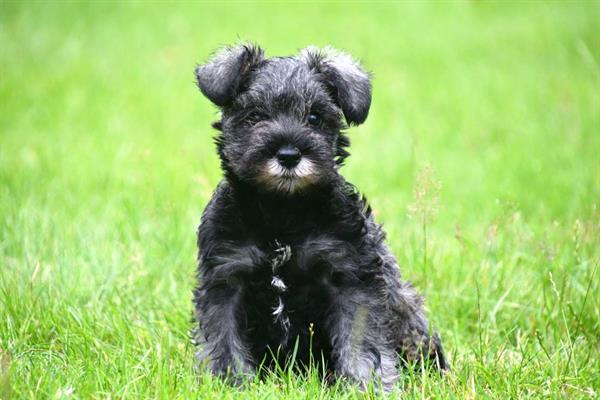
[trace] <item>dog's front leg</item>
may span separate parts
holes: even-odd
[[[376,387],[380,385],[384,391],[389,392],[397,379],[397,358],[393,344],[386,336],[383,321],[378,320],[382,314],[379,309],[379,305],[375,304],[366,293],[361,293],[359,289],[345,289],[337,297],[328,320],[330,337],[332,348],[333,367],[336,375],[347,378],[360,385],[363,389],[367,387],[369,381],[373,380]]]
[[[206,362],[208,369],[212,374],[225,377],[229,376],[236,381],[241,380],[245,374],[253,374],[254,367],[241,331],[237,316],[240,306],[239,301],[240,293],[229,288],[215,287],[206,291],[205,299],[199,302],[198,320],[201,332],[199,357],[201,361]]]
[[[198,355],[201,362],[205,363],[212,374],[220,376],[228,376],[236,382],[241,382],[244,377],[250,376],[254,373],[255,363],[250,353],[244,332],[246,317],[246,313],[242,299],[245,288],[244,283],[244,276],[259,266],[262,259],[261,252],[255,247],[251,246],[245,247],[241,246],[225,250],[213,248],[210,254],[206,254],[201,257],[199,270],[200,286],[195,292],[195,316],[198,323],[198,330],[195,338],[200,348]]]

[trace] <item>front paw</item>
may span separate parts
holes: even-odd
[[[255,375],[254,369],[249,364],[229,359],[220,359],[218,360],[211,360],[208,364],[208,369],[211,374],[224,380],[229,384],[236,386],[240,386],[247,382],[251,381]]]
[[[393,351],[373,351],[371,352],[364,352],[358,357],[353,357],[347,360],[341,360],[336,371],[336,375],[344,378],[350,382],[359,386],[361,390],[366,391],[372,383],[377,393],[381,391],[388,393],[392,390],[394,385],[398,378],[397,361],[396,353]]]

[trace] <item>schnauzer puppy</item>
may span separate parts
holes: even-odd
[[[195,316],[194,340],[199,346],[198,356],[213,374],[237,379],[274,363],[286,363],[295,351],[295,362],[305,366],[314,361],[325,363],[324,369],[333,377],[344,377],[363,386],[373,379],[389,391],[403,365],[429,361],[439,369],[447,368],[439,336],[431,330],[424,311],[422,298],[408,282],[401,281],[397,262],[384,242],[385,234],[375,221],[366,200],[338,172],[347,155],[349,140],[344,131],[348,126],[362,124],[367,117],[371,101],[370,75],[348,55],[332,49],[306,48],[296,56],[265,58],[263,50],[253,44],[224,48],[196,70],[197,83],[202,93],[220,109],[220,120],[212,125],[220,132],[215,140],[224,174],[203,214],[198,232],[199,259],[197,287],[194,292]]]

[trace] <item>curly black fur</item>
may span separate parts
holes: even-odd
[[[214,374],[239,378],[248,373],[254,373],[259,365],[285,362],[297,343],[297,362],[306,366],[310,360],[321,361],[337,376],[346,377],[363,385],[375,377],[387,391],[397,378],[399,367],[405,362],[433,361],[441,370],[447,368],[439,336],[432,332],[424,313],[422,299],[409,283],[400,280],[399,267],[384,242],[385,236],[380,226],[375,223],[368,203],[337,171],[347,154],[349,141],[343,130],[350,124],[360,124],[367,118],[371,97],[370,76],[349,56],[331,49],[305,49],[298,56],[266,58],[257,46],[242,45],[224,49],[196,70],[198,84],[202,92],[221,109],[221,120],[213,125],[220,131],[215,140],[225,176],[205,209],[198,233],[199,259],[198,276],[199,284],[194,294],[196,328],[193,336],[199,347],[198,356]],[[293,146],[303,155],[297,167],[287,169],[278,164],[276,154],[284,146]]]

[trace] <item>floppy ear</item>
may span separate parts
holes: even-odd
[[[198,86],[203,94],[216,105],[222,107],[230,104],[235,97],[239,92],[240,86],[250,70],[264,59],[264,53],[262,49],[255,45],[245,44],[230,47],[226,47],[217,52],[207,63],[197,66],[195,72]]]
[[[330,89],[335,100],[341,108],[348,124],[352,124],[357,125],[363,123],[367,118],[371,102],[371,85],[369,73],[364,70],[358,62],[354,60],[351,56],[330,47],[327,47],[322,50],[315,47],[308,47],[300,51],[300,58],[304,60],[309,66],[319,72],[323,77],[326,83]]]

